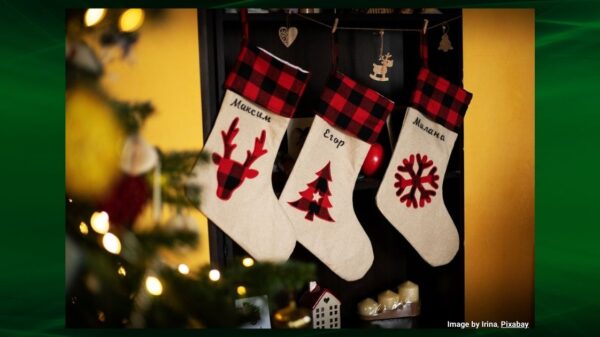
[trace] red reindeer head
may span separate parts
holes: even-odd
[[[227,132],[221,131],[224,147],[224,152],[222,156],[216,152],[212,154],[212,160],[218,166],[217,173],[217,183],[218,181],[217,196],[223,200],[229,200],[234,192],[243,182],[246,178],[251,179],[256,177],[259,173],[257,170],[251,168],[252,163],[268,151],[262,147],[264,147],[266,136],[265,130],[261,131],[260,137],[255,138],[254,148],[252,152],[248,150],[246,159],[243,164],[236,161],[231,158],[231,154],[237,145],[232,143],[239,130],[237,126],[239,119],[237,116],[232,122]]]

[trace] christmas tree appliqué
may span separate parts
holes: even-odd
[[[397,167],[399,173],[394,174],[397,181],[394,185],[397,189],[396,195],[400,197],[400,203],[406,203],[406,207],[411,207],[415,208],[422,207],[431,202],[431,197],[436,195],[436,190],[438,187],[437,181],[439,177],[436,173],[437,167],[433,165],[433,161],[428,159],[427,155],[416,154],[417,169],[414,168],[415,160],[415,155],[411,154],[408,159],[403,159],[403,164]],[[424,171],[430,167],[432,167],[426,175]],[[419,193],[419,201],[417,204],[417,190]],[[402,176],[402,172],[407,173],[408,177]],[[409,186],[410,188],[407,193],[403,194]],[[430,186],[430,190],[426,188],[426,184]]]
[[[299,210],[307,212],[305,218],[306,219],[312,221],[315,216],[323,220],[332,222],[336,221],[330,216],[328,209],[332,207],[332,205],[329,200],[331,194],[328,183],[332,181],[330,170],[330,161],[320,171],[316,172],[317,179],[307,184],[307,188],[303,191],[299,193],[301,198],[295,201],[287,203]]]

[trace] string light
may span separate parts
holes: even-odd
[[[119,27],[121,31],[126,32],[132,32],[138,30],[142,25],[144,21],[144,11],[139,8],[130,8],[121,14],[119,21]]]
[[[254,261],[251,257],[247,257],[242,260],[242,265],[245,267],[252,267],[254,265]]]
[[[185,275],[189,274],[190,270],[188,266],[185,264],[179,264],[178,266],[178,270],[181,274]]]
[[[245,296],[247,292],[247,289],[243,286],[238,286],[236,290],[238,295],[241,296]]]
[[[100,234],[105,234],[108,232],[109,228],[109,217],[107,213],[103,211],[104,212],[94,212],[91,217],[90,222],[92,229],[96,232]]]
[[[84,24],[88,27],[94,26],[95,25],[102,21],[106,14],[106,9],[104,8],[91,8],[87,10],[86,11],[84,15]]]
[[[125,277],[126,275],[126,269],[122,266],[121,265],[118,269],[118,274],[121,276]]]
[[[89,232],[88,226],[83,222],[84,221],[80,222],[79,228],[80,232],[84,235],[87,235]]]
[[[148,276],[146,279],[145,283],[146,289],[151,295],[157,296],[161,295],[163,291],[163,287],[162,284],[159,279],[153,276]]]
[[[221,276],[219,270],[213,269],[211,271],[210,269],[208,276],[210,280],[215,282],[219,280]]]
[[[105,249],[109,252],[116,255],[120,253],[121,249],[121,245],[120,241],[117,236],[111,233],[108,233],[103,236],[102,242]]]

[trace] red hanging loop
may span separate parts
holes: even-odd
[[[420,55],[423,67],[428,67],[428,46],[427,37],[425,32],[421,32],[420,37]]]
[[[429,59],[429,48],[427,44],[427,35],[428,34],[421,32],[421,44],[419,49],[421,57],[421,63],[422,61],[424,67],[428,67]]]
[[[239,12],[242,26],[242,42],[243,46],[248,44],[249,34],[248,15],[248,11],[247,8],[241,8]]]

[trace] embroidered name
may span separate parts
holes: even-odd
[[[345,142],[341,139],[333,135],[330,129],[328,127],[323,134],[324,138],[325,138],[329,140],[336,145],[336,149],[340,147],[344,146]]]
[[[416,117],[416,118],[413,123],[413,124],[418,126],[419,128],[430,135],[431,135],[441,140],[441,141],[445,141],[445,136],[444,134],[440,134],[440,132],[429,127],[423,124],[419,117]]]
[[[271,121],[271,117],[266,114],[265,112],[258,110],[255,109],[243,103],[240,99],[236,98],[230,105],[235,107],[242,111],[249,113],[250,115],[258,118],[270,123]]]

